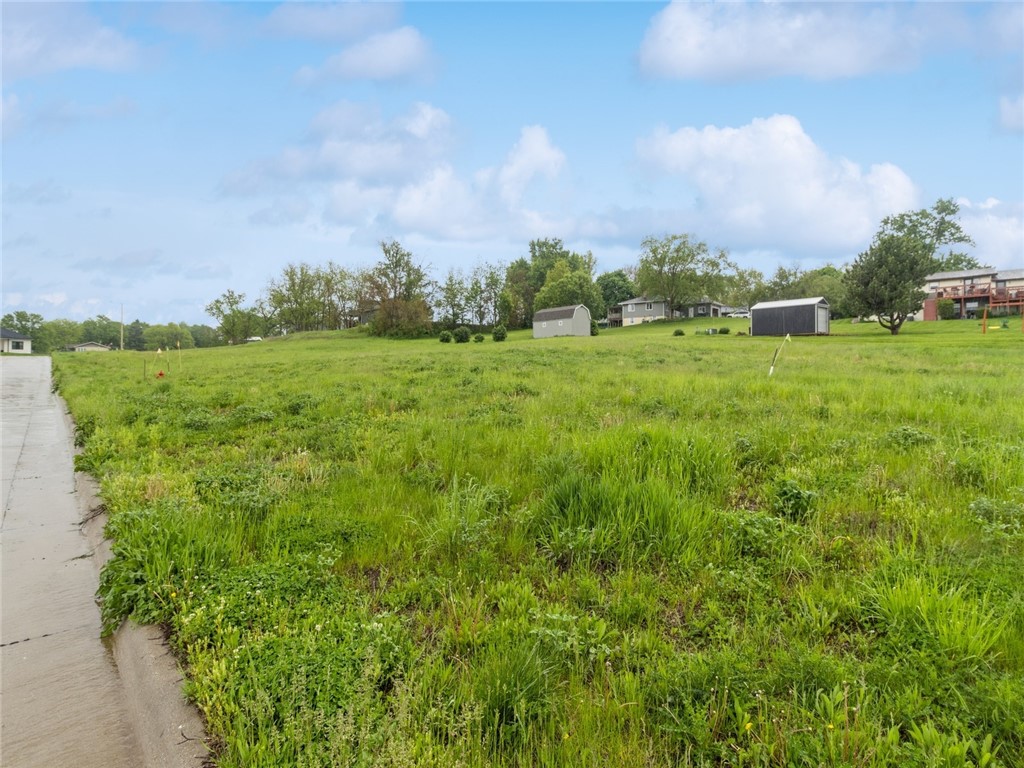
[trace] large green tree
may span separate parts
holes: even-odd
[[[544,285],[536,295],[534,303],[534,311],[547,308],[580,304],[586,305],[593,319],[604,317],[606,312],[604,300],[600,290],[591,279],[589,272],[584,269],[572,269],[567,261],[560,260],[548,271],[548,277]]]
[[[905,212],[886,217],[881,224],[879,236],[907,236],[920,242],[933,262],[932,271],[949,271],[979,268],[983,266],[977,259],[953,247],[960,245],[974,245],[974,242],[958,222],[959,206],[952,198],[938,199],[932,208]]]
[[[221,333],[229,343],[238,343],[252,336],[263,335],[265,324],[263,320],[253,308],[245,306],[245,294],[235,292],[230,289],[205,307],[207,313],[218,321]]]
[[[712,253],[705,242],[692,239],[689,234],[668,235],[662,238],[648,237],[643,241],[636,282],[643,295],[667,300],[673,311],[683,304],[698,301],[703,297],[712,295],[724,285],[723,271],[731,266],[724,252]]]
[[[876,316],[880,325],[896,335],[908,317],[921,309],[926,295],[922,287],[926,275],[933,270],[935,262],[928,243],[913,235],[882,232],[877,236],[868,250],[860,255],[846,272],[845,280],[849,305],[853,311],[863,316]]]
[[[429,302],[433,288],[425,268],[414,260],[413,255],[394,240],[381,241],[382,259],[368,274],[370,295],[375,305],[373,319],[370,325],[371,331],[374,335],[412,337],[429,333],[432,325],[431,311]]]
[[[601,292],[606,308],[613,306],[628,299],[636,297],[638,290],[636,286],[624,270],[606,272],[597,277],[595,283]]]

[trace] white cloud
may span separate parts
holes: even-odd
[[[385,120],[373,105],[341,101],[321,111],[312,119],[308,139],[304,144],[287,147],[276,157],[229,176],[222,184],[224,191],[233,194],[250,194],[279,187],[280,183],[299,180],[324,181],[359,180],[361,184],[398,183],[408,182],[434,166],[444,154],[451,142],[451,120],[443,110],[422,102],[416,103],[404,114]]]
[[[139,58],[138,46],[115,30],[104,26],[86,10],[84,5],[60,3],[4,3],[2,37],[2,61],[5,83],[26,77],[73,69],[123,70],[132,67]]]
[[[265,29],[275,35],[320,41],[348,42],[391,27],[398,21],[400,8],[396,3],[361,3],[351,2],[329,3],[287,2],[276,7],[265,20]]]
[[[368,226],[374,223],[382,211],[390,209],[396,194],[394,188],[385,186],[364,186],[354,179],[348,179],[332,185],[329,191],[327,203],[324,214],[326,219],[334,224]]]
[[[521,131],[520,138],[509,153],[504,164],[498,172],[498,181],[501,197],[510,207],[518,204],[526,188],[533,178],[539,175],[552,179],[558,175],[566,163],[565,154],[557,147],[552,144],[545,128],[537,125],[525,126]]]
[[[42,294],[38,296],[38,300],[55,307],[64,304],[67,300],[67,293],[60,291],[52,293]]]
[[[383,81],[388,80],[422,79],[430,76],[434,67],[434,58],[428,43],[415,27],[405,26],[397,29],[375,34],[329,58],[319,69],[308,67],[302,68],[297,76],[299,82],[310,83],[326,79]]]
[[[701,130],[687,127],[671,132],[663,126],[636,143],[639,159],[657,170],[682,177],[697,191],[702,227],[715,230],[713,239],[736,246],[773,244],[779,246],[833,250],[855,248],[868,241],[883,216],[915,207],[917,193],[909,177],[895,165],[880,162],[866,170],[845,158],[827,155],[804,131],[796,117],[777,115],[737,128],[707,127]]]
[[[872,72],[900,71],[916,63],[927,47],[940,41],[962,36],[959,14],[941,7],[917,9],[900,5],[773,3],[700,3],[674,2],[653,17],[637,55],[642,72],[657,77],[725,80],[796,75],[817,79],[857,76]]]
[[[1006,203],[992,198],[976,203],[962,197],[957,201],[961,208],[960,222],[964,230],[977,243],[971,252],[982,263],[1001,269],[1006,268],[1019,269],[1024,267],[1024,203]]]
[[[422,181],[404,186],[399,192],[391,211],[391,219],[405,229],[456,240],[470,240],[483,238],[494,233],[487,221],[487,217],[480,205],[480,195],[467,182],[460,178],[449,164],[442,164],[432,170]]]
[[[1020,133],[1024,131],[1024,94],[1019,94],[1015,97],[1002,97],[1000,100],[1000,124],[1002,128],[1008,131]]]

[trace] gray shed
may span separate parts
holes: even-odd
[[[578,305],[545,309],[536,312],[533,319],[533,338],[546,338],[560,336],[589,336],[591,332],[591,316],[588,308],[583,304]]]
[[[828,335],[830,331],[828,302],[822,297],[756,303],[751,309],[751,336],[815,335]]]

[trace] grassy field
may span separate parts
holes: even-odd
[[[239,347],[181,352],[55,356],[55,378],[77,421],[78,465],[100,478],[116,554],[102,578],[103,613],[110,629],[126,618],[164,624],[189,673],[188,689],[216,740],[218,766],[1020,766],[1024,762],[1024,338],[1018,319],[983,336],[977,322],[910,323],[897,338],[875,325],[836,323],[829,338],[797,338],[782,348],[773,378],[766,373],[780,340],[740,336],[746,321],[714,321],[732,334],[704,336],[695,321],[619,329],[592,338],[536,340],[519,331],[503,343],[394,342],[348,332],[305,335]]]

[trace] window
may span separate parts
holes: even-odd
[[[547,324],[545,320],[543,323],[542,321],[542,328],[546,328]]]
[[[634,304],[629,304],[628,306],[628,310],[629,312],[633,312],[635,308]]]
[[[653,303],[647,303],[646,305],[646,309],[648,310],[652,310],[653,308]]]
[[[559,327],[563,326],[563,322],[564,321],[560,320],[558,322]]]
[[[24,343],[21,341],[12,341],[12,350],[19,351],[24,350]]]
[[[702,305],[697,308],[697,314],[701,316],[703,316],[707,314],[707,307],[703,305]]]

